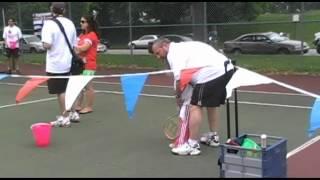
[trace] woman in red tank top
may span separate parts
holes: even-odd
[[[82,74],[82,75],[86,75],[90,76],[95,74],[97,67],[97,48],[99,41],[99,35],[97,31],[97,24],[94,17],[92,16],[83,16],[80,21],[82,32],[79,36],[78,39],[78,43],[76,48],[75,49],[76,53],[81,57],[85,63],[85,69]],[[85,103],[83,108],[82,109],[83,99],[83,94],[80,95],[78,103],[76,108],[79,112],[80,114],[84,114],[89,113],[93,111],[94,94],[94,90],[93,83],[89,82],[85,89],[84,95],[86,96],[86,103]]]

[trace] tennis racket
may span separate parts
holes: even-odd
[[[179,134],[179,112],[175,112],[174,114],[170,116],[164,121],[163,126],[163,131],[165,135],[169,140],[173,140],[177,138]]]

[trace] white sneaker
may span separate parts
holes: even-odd
[[[171,149],[174,148],[175,148],[175,143],[170,143],[169,146]]]
[[[76,123],[80,122],[80,118],[79,113],[75,111],[73,113],[72,110],[69,114],[70,121]]]
[[[171,151],[173,154],[180,155],[198,155],[202,152],[200,150],[200,146],[201,145],[197,144],[193,147],[192,147],[187,143],[185,143],[182,145],[172,149]]]
[[[55,121],[50,122],[51,126],[58,127],[69,127],[71,123],[70,124],[70,120],[69,117],[57,116],[57,120]]]
[[[205,134],[200,138],[200,142],[207,145],[215,147],[218,147],[220,145],[219,140],[219,136],[217,134],[211,135],[208,133]]]

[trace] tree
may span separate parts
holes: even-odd
[[[190,16],[190,7],[191,3],[189,2],[182,2],[184,3],[178,2],[138,2],[137,5],[138,12],[143,12],[147,14],[146,18],[160,20],[160,24],[174,24],[181,23],[182,19],[187,16]]]
[[[246,21],[250,21],[254,20],[257,16],[263,12],[266,5],[264,2],[208,2],[207,5],[208,6],[207,11],[208,22],[212,23],[231,22]]]

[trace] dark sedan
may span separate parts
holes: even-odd
[[[223,49],[224,53],[231,53],[238,54],[242,53],[255,54],[272,54],[270,53],[279,54],[288,54],[301,53],[302,50],[306,54],[310,48],[306,42],[301,43],[301,41],[294,40],[290,40],[290,39],[279,34],[274,32],[266,32],[264,33],[255,33],[245,34],[233,40],[224,42],[224,47]]]

